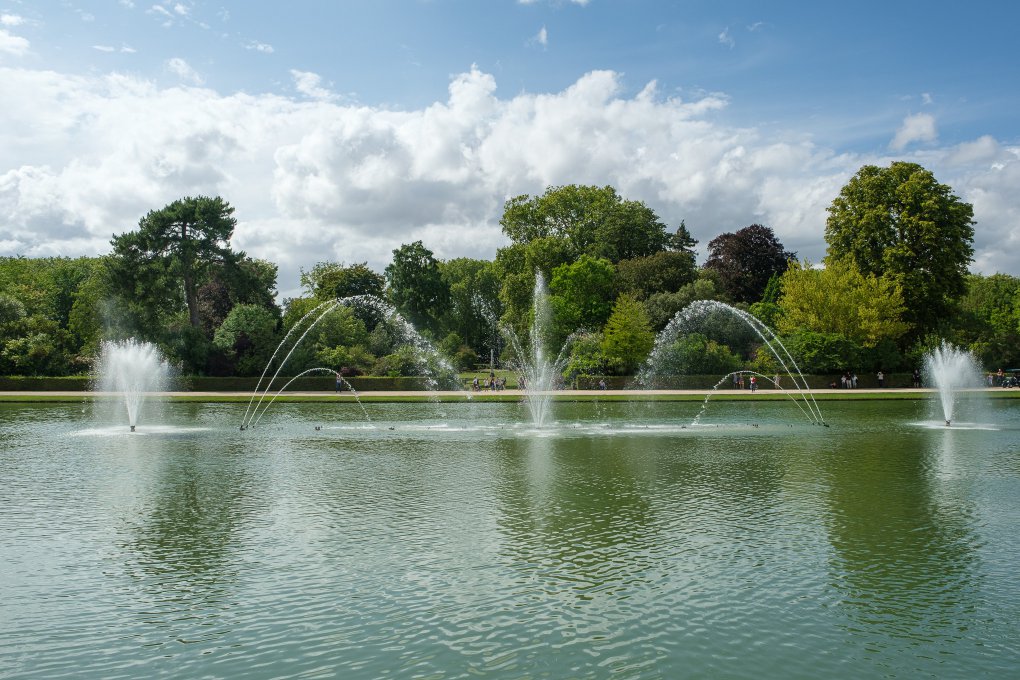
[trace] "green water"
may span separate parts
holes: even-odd
[[[957,428],[939,427],[929,402],[824,403],[829,429],[810,425],[792,404],[711,404],[695,428],[699,404],[554,404],[555,426],[536,431],[521,404],[472,404],[274,405],[257,429],[239,432],[245,405],[150,404],[134,435],[86,406],[0,405],[0,677],[200,678],[618,678],[1018,677],[1020,671],[1020,404],[989,401],[967,412]]]

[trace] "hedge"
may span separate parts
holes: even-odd
[[[92,389],[92,379],[86,376],[66,377],[16,377],[0,377],[0,391],[87,391]],[[173,382],[172,389],[182,391],[211,392],[254,392],[258,378],[234,377],[209,377],[193,376],[179,378]],[[418,391],[427,389],[426,379],[416,377],[362,377],[344,379],[358,392],[385,391]],[[710,389],[719,382],[721,376],[713,375],[697,376],[678,376],[665,380],[654,386],[661,389]],[[608,389],[624,389],[634,386],[634,378],[625,376],[578,376],[576,389],[598,389],[599,379],[604,379]],[[287,387],[287,391],[335,391],[334,377],[308,376],[297,379]],[[886,375],[886,388],[912,387],[912,377],[907,372]],[[839,385],[839,375],[822,375],[818,376],[804,376],[812,389],[827,388],[833,380]],[[877,388],[877,378],[872,375],[861,375],[858,382],[858,388]],[[272,391],[279,391],[290,379],[280,377],[273,382]],[[785,389],[793,388],[792,380],[784,376],[780,382]],[[760,388],[764,390],[770,389],[771,381],[761,379]],[[728,381],[720,385],[721,390],[732,388],[732,383]],[[469,388],[470,376],[464,379],[464,388]],[[512,377],[507,387],[517,387]],[[265,389],[268,383],[264,380],[260,389]]]

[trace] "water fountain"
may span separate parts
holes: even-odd
[[[981,374],[974,356],[969,352],[956,347],[948,342],[944,342],[926,355],[924,361],[924,371],[930,384],[936,389],[946,427],[951,426],[954,416],[958,396],[961,389],[978,387],[981,383]]]
[[[278,395],[299,377],[309,373],[322,372],[334,373],[334,369],[319,367],[305,370],[298,376],[293,377],[270,398],[273,387],[296,350],[312,330],[332,312],[342,307],[352,307],[365,310],[383,323],[390,324],[395,331],[400,342],[413,348],[416,364],[429,390],[435,390],[444,385],[462,389],[456,371],[450,363],[440,355],[434,346],[425,338],[391,305],[372,295],[356,295],[323,302],[309,311],[290,329],[274,351],[261,375],[242,418],[240,430],[256,426]]]
[[[533,293],[533,318],[527,343],[522,343],[512,328],[505,326],[500,328],[510,344],[515,356],[512,363],[514,369],[524,380],[525,399],[534,425],[540,428],[546,424],[554,391],[562,379],[562,372],[566,364],[573,336],[569,337],[553,359],[547,347],[549,332],[552,326],[551,313],[545,281],[541,272],[536,272]]]
[[[155,345],[133,339],[116,341],[103,341],[95,369],[97,391],[111,393],[119,397],[126,411],[128,423],[131,432],[135,432],[141,410],[147,394],[164,391],[168,388],[170,371],[167,363]]]
[[[711,300],[700,300],[692,303],[677,313],[657,336],[652,351],[638,377],[638,383],[647,388],[654,387],[663,380],[667,354],[680,336],[692,332],[698,323],[712,313],[720,313],[731,317],[746,325],[753,332],[772,355],[786,381],[793,384],[793,391],[787,390],[771,378],[760,376],[769,382],[776,382],[775,387],[792,398],[810,422],[823,426],[827,425],[804,377],[792,356],[775,333],[754,315],[722,302]],[[713,387],[713,393],[734,374],[730,373]],[[704,407],[695,420],[695,425],[704,411]],[[705,406],[712,395],[711,391],[705,401]]]

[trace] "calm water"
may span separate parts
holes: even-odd
[[[699,428],[689,428],[698,404],[555,404],[556,427],[537,432],[519,424],[527,410],[516,404],[402,405],[274,405],[257,430],[237,431],[245,406],[173,404],[142,416],[138,434],[103,421],[83,406],[0,405],[0,677],[459,678],[619,678],[1018,677],[1020,667],[1020,403],[991,401],[959,428],[936,427],[927,402],[822,404],[831,428],[811,426],[791,404],[711,404]]]

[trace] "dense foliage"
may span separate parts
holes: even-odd
[[[912,326],[912,337],[919,338],[940,330],[966,291],[968,268],[973,255],[973,207],[956,197],[949,186],[939,183],[931,172],[914,163],[894,162],[887,168],[865,165],[843,188],[830,207],[825,232],[828,245],[827,263],[848,259],[862,274],[882,277],[900,285],[905,305],[904,320]]]
[[[114,237],[110,254],[93,258],[0,258],[0,373],[8,375],[86,374],[102,339],[132,336],[157,343],[183,373],[195,375],[259,375],[283,338],[305,338],[289,357],[286,374],[335,371],[344,375],[418,375],[439,356],[459,371],[513,361],[507,330],[527,338],[537,272],[548,284],[551,341],[568,349],[564,379],[592,385],[591,376],[633,374],[641,368],[658,332],[692,303],[703,300],[727,302],[752,313],[778,331],[804,370],[816,373],[912,370],[924,349],[945,338],[973,351],[988,368],[1020,366],[1020,278],[966,274],[973,235],[972,209],[919,165],[895,162],[888,168],[863,167],[845,186],[831,206],[825,232],[829,247],[824,268],[798,263],[767,226],[755,224],[711,239],[704,267],[697,267],[693,240],[682,221],[673,231],[645,204],[620,197],[614,188],[574,185],[551,187],[541,196],[518,196],[506,201],[501,225],[510,242],[490,260],[463,258],[440,260],[420,241],[399,246],[382,274],[364,264],[321,261],[301,273],[302,295],[276,304],[277,266],[230,249],[235,209],[220,198],[183,198],[142,217],[137,229]],[[744,368],[771,375],[777,368],[758,335],[730,313],[707,313],[662,352],[666,372],[723,374]],[[363,296],[379,302],[360,306],[349,301]],[[439,352],[422,354],[421,348],[429,343]]]

